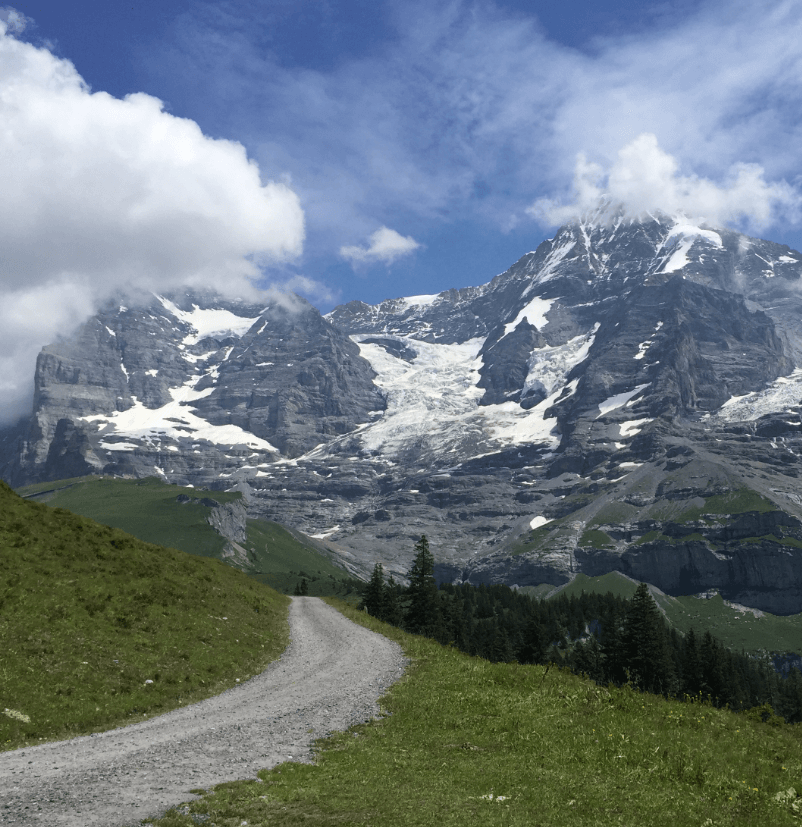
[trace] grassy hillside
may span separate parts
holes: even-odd
[[[61,509],[23,500],[0,481],[0,749],[10,749],[28,743],[97,731],[137,720],[219,692],[257,673],[282,652],[287,643],[286,598],[225,564],[145,543],[123,532]]]
[[[210,499],[222,504],[241,499],[241,493],[204,490],[171,485],[153,477],[136,480],[94,477],[84,477],[29,486],[18,490],[23,496],[88,517],[101,523],[121,529],[145,541],[175,548],[200,556],[219,557],[227,541],[207,522],[212,508],[201,503],[177,501],[178,495],[185,495],[197,500]],[[307,577],[310,594],[353,594],[356,584],[349,572],[334,563],[319,550],[313,540],[295,534],[276,523],[260,520],[248,520],[246,546],[253,562],[251,573],[259,580],[284,593],[292,593],[302,578]]]
[[[308,593],[313,596],[328,595],[354,596],[362,583],[349,575],[347,571],[335,565],[318,551],[311,543],[299,538],[278,523],[260,520],[249,520],[246,546],[254,559],[256,570],[252,575],[257,579],[284,593],[292,593],[302,579],[306,579],[309,587]]]
[[[778,616],[767,613],[747,611],[728,605],[718,594],[707,599],[694,596],[672,597],[667,595],[655,594],[655,600],[664,611],[669,622],[684,634],[692,628],[699,632],[709,631],[728,647],[738,651],[744,650],[748,652],[769,651],[802,653],[802,615]],[[615,571],[598,577],[589,577],[580,573],[568,584],[550,592],[547,597],[578,595],[582,592],[603,594],[609,592],[627,599],[633,597],[638,583]],[[545,596],[541,590],[537,596]]]
[[[223,492],[184,488],[167,484],[154,477],[132,480],[96,477],[89,477],[31,486],[20,489],[20,494],[73,512],[127,532],[144,541],[175,548],[195,555],[217,557],[227,542],[206,522],[212,508],[198,503],[181,503],[176,500],[177,495],[184,494],[196,499],[209,498],[223,504],[241,498],[240,492]]]
[[[320,742],[317,765],[286,764],[259,774],[261,780],[226,784],[154,822],[161,827],[189,827],[202,821],[219,824],[424,826],[553,825],[572,827],[619,824],[658,827],[787,827],[800,824],[802,781],[802,727],[758,722],[759,715],[739,715],[700,704],[682,703],[624,689],[607,689],[554,668],[489,663],[404,633],[339,604],[343,613],[401,643],[412,662],[407,677],[393,687],[383,701],[388,717]]]

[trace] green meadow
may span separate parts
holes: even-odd
[[[21,499],[0,481],[0,749],[11,749],[28,744],[98,731],[129,723],[218,693],[262,671],[269,662],[279,656],[288,643],[287,598],[222,562],[146,543],[118,529],[104,526],[68,511]]]
[[[802,725],[790,726],[771,718],[764,724],[759,713],[737,714],[701,703],[685,703],[636,692],[630,688],[605,688],[554,667],[493,664],[408,634],[337,601],[336,607],[350,618],[399,642],[412,662],[405,677],[383,697],[383,718],[319,742],[314,766],[288,763],[259,773],[259,780],[225,784],[151,822],[159,827],[187,827],[200,823],[215,825],[379,825],[383,827],[520,825],[557,827],[623,825],[658,827],[787,826],[800,824],[802,804]]]
[[[219,558],[227,541],[207,522],[212,508],[200,502],[179,502],[177,496],[184,495],[195,500],[213,500],[222,504],[242,499],[241,493],[204,490],[171,485],[153,477],[135,480],[97,477],[85,477],[28,486],[19,489],[20,495],[88,517],[100,523],[121,529],[147,542],[179,549],[191,554]],[[245,545],[253,564],[246,570],[258,580],[285,594],[291,594],[303,578],[308,581],[310,595],[335,594],[343,596],[354,595],[359,581],[325,555],[313,540],[269,520],[248,519]]]
[[[757,652],[765,651],[802,653],[802,614],[783,616],[734,608],[719,595],[706,598],[691,596],[674,597],[655,593],[653,597],[671,625],[684,634],[692,628],[698,633],[708,631],[728,647],[737,651]],[[545,597],[578,595],[583,592],[602,594],[609,592],[626,599],[632,598],[639,584],[616,571],[594,578],[579,573],[570,583],[556,591],[547,592],[539,586],[534,596]]]
[[[315,548],[307,538],[299,536],[277,523],[261,520],[249,520],[246,547],[256,561],[256,570],[251,574],[254,578],[285,594],[291,594],[303,579],[308,583],[308,594],[313,596],[338,595],[355,600],[364,582],[354,578],[345,570],[335,565]]]
[[[199,503],[181,503],[175,498],[182,494],[197,499],[210,498],[222,504],[241,499],[240,492],[222,492],[188,488],[170,485],[154,477],[132,480],[103,477],[89,477],[30,486],[19,489],[21,495],[82,515],[103,524],[118,528],[147,542],[174,548],[197,555],[215,557],[220,555],[226,542],[206,521],[212,509]]]

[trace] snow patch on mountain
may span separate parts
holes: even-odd
[[[223,338],[230,336],[242,337],[260,317],[248,318],[239,316],[227,309],[203,309],[193,304],[193,311],[183,311],[172,302],[161,296],[157,297],[166,310],[178,319],[193,328],[195,332],[187,335],[183,340],[183,344],[192,345],[208,337]]]
[[[548,255],[537,276],[524,292],[524,296],[537,286],[545,283],[559,274],[558,266],[574,248],[577,243],[575,239],[570,239],[559,246],[554,248]]]
[[[627,439],[636,436],[642,430],[645,425],[653,421],[653,418],[642,418],[642,419],[627,421],[619,423],[619,431],[621,437]]]
[[[477,357],[485,340],[480,337],[461,344],[444,345],[425,342],[408,337],[398,336],[394,338],[417,353],[412,363],[392,355],[379,345],[362,342],[369,335],[353,335],[352,339],[358,344],[362,356],[367,359],[378,375],[374,381],[386,395],[387,407],[383,417],[362,430],[360,434],[365,449],[372,453],[395,456],[412,442],[426,438],[438,440],[443,444],[453,441],[448,432],[459,426],[468,428],[470,419],[474,417],[483,391],[477,387],[480,362]]]
[[[663,327],[663,322],[661,321],[656,325],[654,334],[647,340],[639,344],[638,348],[638,352],[633,358],[636,360],[642,360],[646,353],[653,343],[657,332]]]
[[[669,247],[679,235],[681,239],[678,245],[668,257],[662,267],[656,272],[667,273],[675,272],[683,268],[689,263],[688,254],[691,248],[697,241],[702,240],[719,249],[723,248],[721,237],[718,233],[698,227],[685,221],[679,221],[671,229],[663,241],[658,251]]]
[[[598,405],[600,412],[595,419],[597,419],[616,409],[625,405],[634,397],[646,388],[651,383],[646,383],[637,386],[632,390],[620,393],[610,397]]]
[[[513,321],[506,324],[504,330],[504,337],[510,333],[525,319],[537,329],[542,329],[547,323],[546,315],[556,300],[557,299],[544,299],[539,297],[535,297],[519,312]]]
[[[404,302],[407,308],[430,306],[439,298],[440,294],[428,294],[426,295],[420,295],[405,297],[400,301]]]
[[[541,390],[549,395],[557,388],[563,386],[568,372],[587,358],[588,353],[593,343],[600,324],[596,323],[590,333],[576,336],[563,345],[553,346],[546,346],[534,349],[529,357],[528,372],[522,391],[523,398],[532,390]]]
[[[210,388],[200,391],[194,389],[198,377],[192,377],[186,384],[169,390],[172,401],[157,409],[146,408],[135,396],[133,406],[125,411],[115,411],[108,415],[93,415],[82,417],[82,421],[99,424],[104,440],[103,447],[109,450],[132,450],[124,443],[109,442],[109,437],[115,435],[151,442],[155,440],[189,438],[226,446],[245,445],[253,449],[278,453],[277,449],[267,441],[234,425],[213,425],[196,415],[191,408],[191,403],[212,393],[214,389]]]
[[[567,373],[585,359],[594,340],[597,324],[589,334],[577,336],[563,345],[538,348],[531,355],[525,389],[538,387],[547,397],[527,411],[515,401],[486,406],[478,405],[484,391],[477,387],[482,360],[478,357],[485,339],[478,338],[459,344],[437,344],[402,336],[393,337],[408,350],[417,353],[412,362],[395,356],[382,346],[364,341],[370,334],[351,336],[378,375],[374,381],[386,395],[387,411],[376,421],[362,426],[358,434],[366,452],[394,459],[412,446],[429,451],[444,459],[476,457],[503,448],[529,444],[541,444],[550,448],[558,447],[559,438],[555,431],[557,420],[545,417],[545,413],[565,390]]]
[[[768,414],[781,412],[800,405],[802,401],[802,368],[798,368],[786,377],[780,377],[764,390],[740,396],[734,396],[725,402],[716,414],[715,418],[729,422],[754,420]]]

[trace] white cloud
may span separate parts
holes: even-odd
[[[319,281],[300,274],[294,274],[280,280],[272,280],[269,291],[271,296],[277,301],[280,294],[285,296],[294,293],[304,296],[313,304],[317,306],[321,304],[335,304],[338,295],[330,289],[327,285]]]
[[[422,246],[410,236],[404,237],[394,230],[383,226],[370,235],[370,243],[368,247],[350,246],[344,246],[340,248],[340,255],[345,258],[353,264],[368,264],[379,262],[390,264],[399,258],[409,254]]]
[[[257,165],[248,158],[242,144],[206,137],[195,122],[167,114],[159,100],[141,93],[120,100],[102,92],[92,93],[69,62],[8,35],[10,17],[0,27],[0,177],[3,182],[0,210],[0,286],[3,296],[0,323],[1,383],[6,421],[29,397],[36,351],[55,336],[83,321],[104,298],[127,289],[164,291],[183,285],[206,285],[243,296],[254,292],[254,282],[263,276],[257,264],[284,261],[301,254],[304,236],[304,216],[298,196],[285,184],[272,181],[262,184]]]
[[[800,200],[799,195],[785,182],[766,183],[763,168],[756,164],[734,164],[721,185],[696,175],[681,175],[678,160],[661,149],[654,134],[644,133],[621,149],[614,163],[607,172],[598,164],[588,162],[584,153],[578,154],[574,175],[574,200],[566,205],[547,199],[539,199],[528,209],[528,213],[553,225],[561,224],[606,205],[610,216],[622,210],[627,217],[638,218],[651,213],[661,212],[669,214],[680,213],[718,226],[745,220],[757,230],[771,223],[778,209],[788,213],[797,210]]]
[[[170,94],[199,107],[220,101],[214,116],[233,134],[246,136],[256,155],[291,171],[315,230],[315,244],[337,250],[337,239],[367,235],[377,214],[390,226],[417,216],[420,227],[455,220],[473,220],[505,230],[537,195],[552,194],[567,201],[578,152],[607,172],[617,163],[619,150],[647,132],[656,136],[663,151],[677,159],[684,178],[694,173],[735,197],[760,188],[757,168],[736,166],[743,162],[763,166],[766,184],[785,178],[793,183],[802,165],[802,7],[796,0],[780,0],[770,8],[744,0],[704,0],[663,17],[634,36],[623,33],[571,50],[547,38],[533,16],[506,13],[491,2],[383,3],[396,11],[395,35],[354,57],[344,54],[327,69],[285,64],[263,50],[271,35],[244,3],[226,6],[245,17],[230,24],[197,3],[166,48],[150,51],[162,77],[168,70],[176,85],[199,75],[209,79],[196,103],[186,85]],[[787,222],[779,201],[773,201],[773,218]]]
[[[0,7],[0,22],[4,23],[7,31],[16,34],[22,33],[30,24],[32,20],[22,13],[12,7]]]

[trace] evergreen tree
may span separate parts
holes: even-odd
[[[602,650],[597,638],[592,634],[586,643],[578,642],[574,648],[571,659],[571,667],[574,672],[586,675],[597,683],[603,683],[605,675]]]
[[[385,615],[383,619],[386,622],[396,626],[400,626],[403,620],[404,613],[401,604],[401,595],[403,588],[391,575],[385,586]]]
[[[363,598],[360,604],[359,608],[366,610],[370,615],[380,620],[387,620],[387,588],[385,584],[383,568],[382,564],[377,562],[374,567],[370,580],[364,589]]]
[[[701,655],[693,627],[685,636],[682,647],[682,692],[692,697],[700,693],[702,689],[703,677],[703,669]]]
[[[626,615],[620,642],[624,665],[632,682],[641,689],[661,694],[667,694],[672,691],[674,683],[673,666],[667,644],[667,638],[663,621],[645,583],[641,583],[633,597]]]
[[[416,553],[412,566],[408,573],[409,585],[407,592],[409,603],[405,617],[405,626],[411,632],[432,637],[439,624],[438,620],[438,593],[434,575],[434,561],[426,536],[422,535],[415,547]]]

